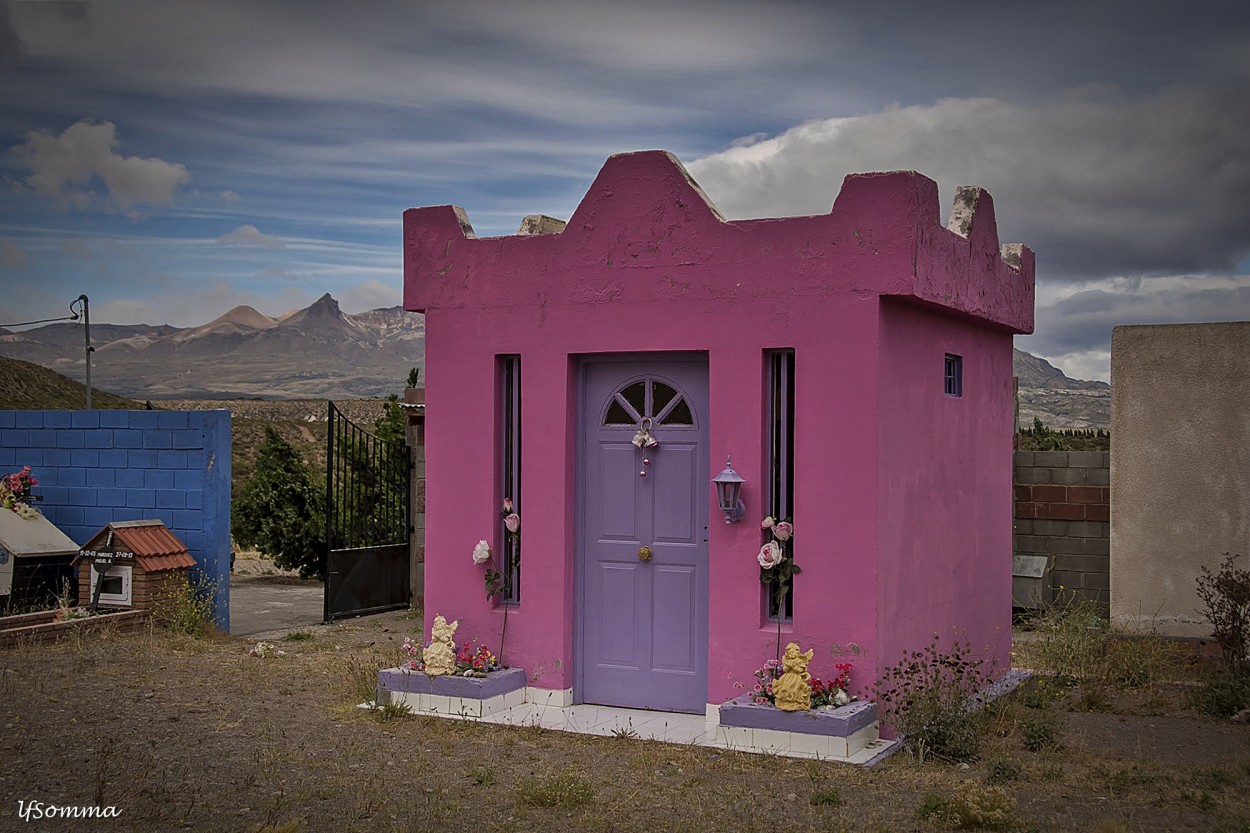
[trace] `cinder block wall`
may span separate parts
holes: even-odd
[[[217,584],[213,613],[220,628],[229,628],[231,418],[230,411],[91,411],[0,411],[0,475],[30,465],[40,485],[33,491],[44,498],[37,508],[80,546],[110,521],[160,519],[185,544],[196,559],[198,573]]]
[[[1109,606],[1110,453],[1105,451],[1056,451],[1034,452],[1015,451],[1014,456],[1015,524],[1013,540],[1014,553],[1020,555],[1053,555],[1052,599],[1087,599]]]

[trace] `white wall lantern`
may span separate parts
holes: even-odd
[[[717,490],[719,509],[724,513],[726,524],[739,522],[745,514],[746,507],[740,496],[741,488],[745,481],[731,466],[727,455],[726,467],[713,480]]]

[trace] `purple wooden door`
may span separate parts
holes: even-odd
[[[587,361],[583,366],[580,444],[577,655],[578,701],[627,707],[703,713],[707,697],[709,475],[708,470],[708,370],[705,357],[686,360]],[[631,442],[644,423],[659,446],[641,450]]]

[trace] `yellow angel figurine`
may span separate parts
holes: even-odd
[[[430,645],[424,649],[423,656],[426,674],[430,676],[437,676],[453,674],[455,670],[455,658],[454,635],[459,623],[455,621],[449,624],[442,615],[436,615],[432,629],[432,639]]]
[[[782,676],[774,683],[773,690],[777,708],[788,711],[811,710],[811,700],[810,675],[807,668],[814,655],[814,650],[810,649],[804,653],[800,652],[798,643],[792,642],[787,645],[782,662]]]

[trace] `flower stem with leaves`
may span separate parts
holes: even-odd
[[[486,596],[488,600],[499,594],[505,594],[503,604],[504,610],[498,663],[503,666],[509,606],[511,575],[505,576],[500,570],[490,567],[485,570],[484,578],[486,587]],[[505,498],[500,512],[505,528],[505,534],[512,552],[511,572],[515,574],[520,563],[521,544],[520,519],[510,498]],[[487,552],[489,557],[489,546]]]
[[[793,523],[787,519],[778,521],[769,515],[761,524],[761,529],[771,533],[771,539],[762,546],[757,556],[757,560],[760,566],[760,580],[762,584],[775,586],[774,597],[777,619],[776,658],[780,663],[782,624],[784,617],[785,599],[791,586],[793,577],[802,571],[794,562],[793,551]]]

